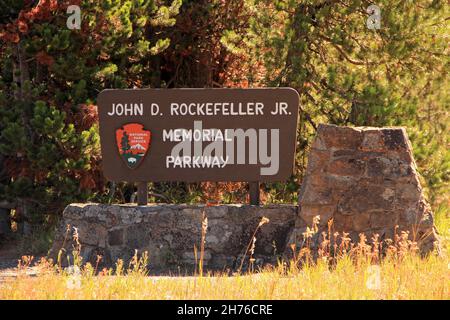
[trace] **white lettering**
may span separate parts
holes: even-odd
[[[279,144],[280,142],[279,129],[256,129],[250,128],[245,130],[240,128],[236,129],[226,129],[222,130],[212,128],[203,130],[202,121],[194,121],[194,129],[186,129],[180,128],[167,130],[163,130],[163,141],[169,141],[178,142],[172,149],[171,153],[166,160],[166,168],[222,168],[229,164],[235,164],[240,165],[249,164],[254,165],[261,164],[260,170],[261,175],[276,175],[279,170]],[[210,142],[205,147],[204,142]]]

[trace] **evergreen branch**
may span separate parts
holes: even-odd
[[[15,202],[1,201],[0,204],[0,208],[3,209],[15,209],[17,207],[17,203]]]
[[[319,37],[325,40],[331,44],[341,55],[344,59],[351,63],[355,65],[368,65],[381,64],[385,62],[379,61],[381,62],[377,62],[371,61],[373,62],[367,61],[367,62],[350,58],[342,48],[338,45],[333,42],[333,40],[328,37],[321,34],[319,34]]]

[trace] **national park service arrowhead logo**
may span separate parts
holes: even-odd
[[[148,130],[144,130],[143,125],[136,123],[129,123],[116,130],[116,140],[119,152],[120,155],[130,169],[134,169],[138,167],[143,160],[148,151],[150,147],[151,137],[151,132]]]

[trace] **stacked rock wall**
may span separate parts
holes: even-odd
[[[297,208],[293,205],[273,205],[260,207],[241,205],[224,205],[211,207],[188,205],[150,205],[146,206],[124,205],[72,204],[65,209],[51,252],[51,257],[56,258],[62,247],[70,255],[74,246],[72,235],[76,227],[82,250],[83,261],[95,263],[98,254],[102,256],[102,261],[105,266],[113,266],[119,258],[128,262],[137,249],[139,254],[147,251],[149,255],[149,267],[152,272],[179,272],[192,271],[195,267],[194,245],[200,251],[203,209],[208,220],[205,245],[204,266],[209,269],[220,270],[236,270],[255,231],[263,216],[271,221],[258,229],[254,258],[257,265],[272,264],[281,256],[286,245],[286,235],[293,229]],[[65,232],[70,225],[70,232]]]

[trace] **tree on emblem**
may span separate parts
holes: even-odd
[[[127,154],[130,149],[131,148],[129,143],[129,139],[128,135],[126,131],[125,132],[124,130],[123,135],[121,142],[122,153]]]

